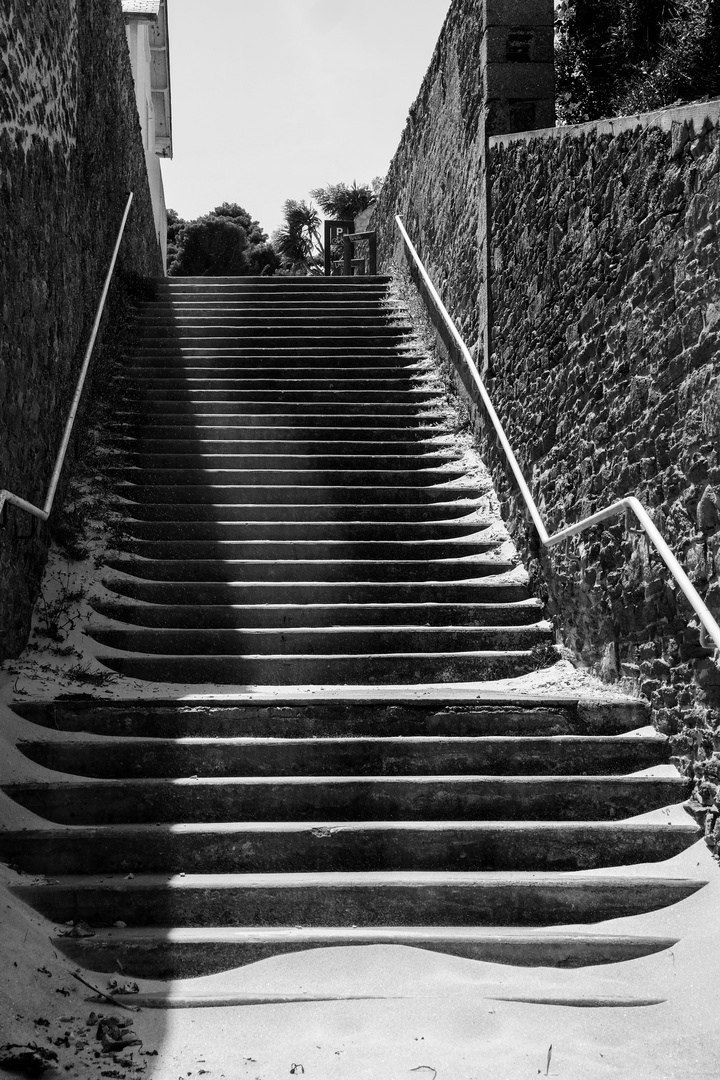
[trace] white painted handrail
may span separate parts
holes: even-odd
[[[720,627],[675,557],[640,501],[635,496],[628,496],[566,528],[549,535],[497,414],[477,368],[467,347],[437,292],[399,216],[395,216],[396,223],[434,304],[453,338],[465,362],[468,374],[479,394],[507,460],[542,544],[549,548],[614,516],[632,511],[668,568],[673,577],[693,608],[701,623],[701,644],[707,648],[707,634],[720,650]]]
[[[5,489],[0,490],[0,516],[4,513],[5,504],[9,503],[25,511],[41,521],[47,521],[51,512],[80,402],[111,281],[133,198],[132,191],[128,197],[96,314],[81,370],[52,475],[47,495],[42,509],[24,499]]]

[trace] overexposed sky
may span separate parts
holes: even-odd
[[[224,201],[240,203],[270,233],[281,223],[282,205],[286,198],[306,199],[311,188],[337,181],[366,183],[385,172],[398,143],[411,104],[420,87],[451,0],[215,0],[168,0],[174,160],[162,162],[166,202],[184,218],[196,218]]]

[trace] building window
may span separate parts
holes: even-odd
[[[533,30],[529,29],[515,29],[509,31],[506,44],[506,58],[507,62],[529,62],[531,59],[531,48],[534,36]]]

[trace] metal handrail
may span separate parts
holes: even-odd
[[[5,511],[6,503],[12,504],[42,521],[47,521],[51,512],[72,432],[93,352],[111,281],[134,194],[130,191],[126,204],[92,329],[81,370],[52,475],[47,495],[42,508],[38,507],[17,495],[5,489],[0,490],[0,520]]]
[[[436,307],[452,336],[466,364],[468,373],[477,389],[518,486],[541,542],[547,548],[553,547],[572,536],[584,531],[611,517],[632,511],[694,610],[701,623],[701,645],[708,648],[706,633],[720,650],[720,628],[643,506],[635,496],[628,496],[566,528],[549,535],[497,414],[477,368],[467,347],[437,292],[399,216],[395,220],[405,243]]]

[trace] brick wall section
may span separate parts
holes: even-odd
[[[489,389],[551,532],[632,493],[644,503],[716,618],[720,616],[720,173],[720,102],[650,116],[491,139],[491,298],[493,348]],[[720,669],[700,648],[691,610],[671,585],[663,564],[618,520],[570,542],[569,549],[539,553],[524,524],[525,519],[492,446],[487,446],[514,532],[524,545],[568,645],[588,662],[598,662],[608,677],[627,676],[652,700],[659,728],[675,735],[680,762],[695,768],[704,797],[713,801],[720,776],[720,756],[713,751],[719,731]]]
[[[42,506],[128,190],[136,194],[103,327],[106,342],[119,332],[133,275],[156,275],[161,272],[120,3],[88,0],[37,0],[32,5],[15,0],[0,6],[0,230],[3,248],[0,270],[0,485]],[[0,659],[18,654],[25,640],[47,549],[47,530],[41,526],[34,540],[19,539],[14,533],[28,531],[30,519],[10,506],[5,529],[0,529]]]
[[[449,11],[421,90],[410,111],[402,139],[383,184],[375,217],[380,265],[387,265],[399,256],[400,242],[394,222],[395,213],[400,215],[445,301],[455,315],[468,345],[477,352],[479,333],[478,282],[478,228],[482,138],[480,133],[481,91],[480,53],[483,34],[483,6],[476,0],[455,0]]]

